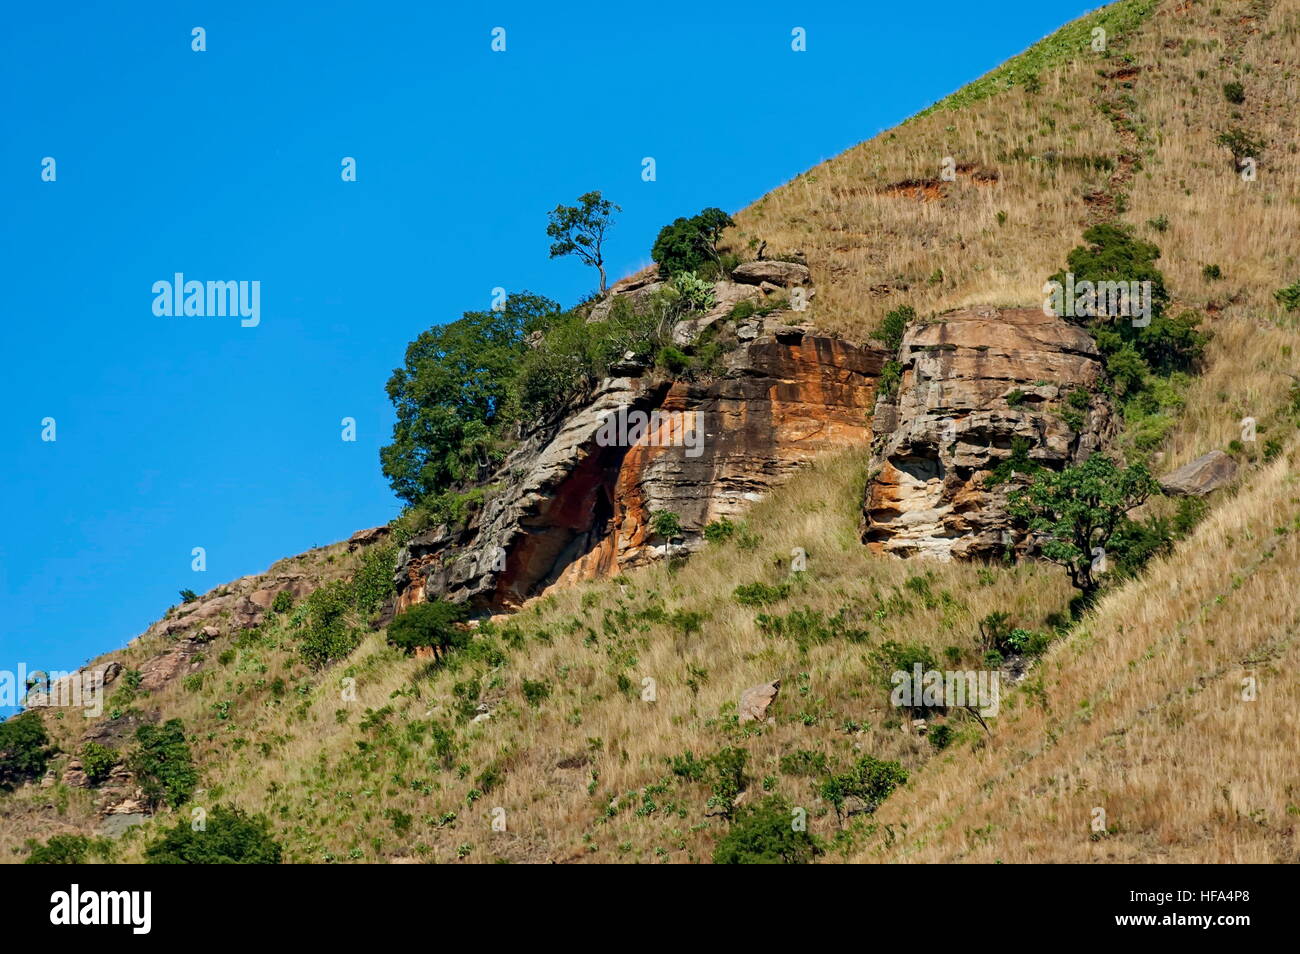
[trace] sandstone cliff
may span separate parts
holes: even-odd
[[[1004,508],[1011,481],[989,486],[986,479],[1019,448],[1033,462],[1056,469],[1084,459],[1112,436],[1115,428],[1110,400],[1100,390],[1105,371],[1095,344],[1083,329],[1034,308],[972,308],[914,324],[905,335],[898,355],[902,370],[895,401],[882,401],[875,414],[877,441],[864,511],[862,538],[873,550],[903,556],[924,555],[942,560],[1000,555],[1009,547],[1022,550],[1026,541],[1010,525]]]

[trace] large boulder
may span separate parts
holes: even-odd
[[[1083,329],[1035,308],[971,308],[913,324],[905,334],[898,357],[902,370],[895,401],[878,405],[874,418],[878,437],[864,511],[862,538],[875,550],[902,556],[926,555],[940,560],[1002,554],[1006,549],[1029,546],[1024,534],[1015,531],[1007,514],[1006,497],[1015,480],[992,484],[987,478],[1021,445],[1032,462],[1056,469],[1085,459],[1107,441],[1114,431],[1112,407],[1100,388],[1105,371],[1093,340]]]
[[[1220,450],[1214,450],[1197,458],[1160,479],[1161,488],[1168,494],[1176,496],[1203,496],[1229,483],[1235,478],[1238,465],[1232,457]]]
[[[807,266],[793,262],[766,260],[743,263],[732,270],[731,277],[734,282],[759,286],[765,282],[785,288],[810,285],[811,281],[811,273]]]

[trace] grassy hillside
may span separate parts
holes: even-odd
[[[441,664],[402,656],[371,631],[345,661],[314,670],[300,656],[302,606],[276,614],[257,631],[209,644],[201,673],[119,707],[183,720],[201,776],[192,805],[231,805],[267,815],[288,861],[709,861],[730,824],[723,815],[739,786],[744,807],[780,795],[784,809],[802,808],[829,861],[1297,861],[1300,757],[1296,755],[1300,606],[1291,584],[1300,568],[1295,322],[1273,293],[1300,278],[1297,102],[1300,82],[1300,2],[1125,0],[1065,30],[912,120],[809,171],[737,215],[732,244],[766,241],[770,255],[803,250],[819,287],[813,319],[821,327],[864,340],[887,310],[908,303],[923,314],[969,304],[1034,304],[1088,223],[1118,218],[1158,245],[1176,310],[1200,311],[1214,334],[1200,375],[1171,382],[1158,411],[1131,422],[1122,447],[1166,470],[1214,448],[1231,449],[1245,468],[1191,535],[1075,623],[1066,618],[1071,588],[1052,565],[939,565],[871,556],[857,538],[868,451],[821,461],[753,510],[744,527],[678,566],[658,566],[553,594],[480,628],[471,646]],[[996,610],[1052,642],[985,728],[965,712],[931,718],[924,735],[889,701],[888,671],[926,654],[950,669],[980,667],[979,621]],[[0,861],[23,860],[26,839],[99,829],[92,794],[60,783],[0,795]],[[867,757],[899,763],[909,777],[875,812],[840,818],[820,785]],[[1242,182],[1215,136],[1236,126],[1264,140],[1257,181]],[[290,561],[317,580],[348,579],[366,555],[335,545]],[[136,861],[160,826],[188,816],[189,804],[130,831],[104,850],[115,860]],[[737,721],[742,689],[780,678],[771,724]],[[46,714],[51,734],[65,751],[77,750],[84,720]],[[165,645],[159,636],[108,656],[135,668]],[[1233,447],[1245,415],[1258,420],[1259,442]],[[1106,55],[1087,48],[1095,24],[1109,31]],[[793,548],[807,550],[808,572],[790,576]],[[1240,81],[1245,101],[1229,103],[1223,85]],[[959,170],[955,183],[939,178],[948,155]]]

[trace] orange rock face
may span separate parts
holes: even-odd
[[[572,414],[544,447],[522,447],[503,465],[502,473],[526,471],[499,500],[490,501],[473,527],[453,540],[445,534],[414,540],[399,572],[406,579],[424,578],[426,595],[464,600],[486,609],[511,607],[554,586],[611,574],[700,544],[705,525],[720,518],[735,518],[798,467],[824,452],[871,444],[871,414],[884,353],[794,329],[782,329],[738,348],[723,375],[706,383],[656,381],[648,377],[609,381],[591,403]],[[682,529],[679,540],[660,539],[652,530],[651,518],[658,510],[676,514]],[[634,421],[637,412],[646,419],[642,429],[609,427],[610,417]]]

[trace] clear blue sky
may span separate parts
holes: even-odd
[[[489,305],[492,287],[538,291],[569,305],[595,286],[594,272],[573,261],[547,259],[546,211],[596,188],[624,208],[609,245],[611,280],[643,264],[660,225],[710,205],[736,211],[795,174],[902,120],[1097,4],[1071,0],[893,2],[598,5],[220,2],[14,4],[0,34],[0,210],[4,287],[0,395],[0,669],[69,669],[136,636],[188,587],[199,592],[397,515],[376,458],[394,420],[383,386],[417,332]],[[155,317],[151,285],[180,271],[189,278],[261,281],[261,325],[244,329],[235,318]],[[340,181],[341,157],[357,158],[358,182]],[[208,572],[191,572],[193,546],[206,547]],[[342,417],[357,419],[356,443],[340,440]],[[641,181],[642,157],[657,159],[657,182]],[[191,28],[206,28],[207,52],[191,51]],[[790,51],[794,26],[807,29],[807,52]],[[41,441],[41,420],[56,418],[57,442]],[[506,28],[506,52],[492,53],[490,31]],[[41,182],[41,160],[55,157],[57,181]]]

